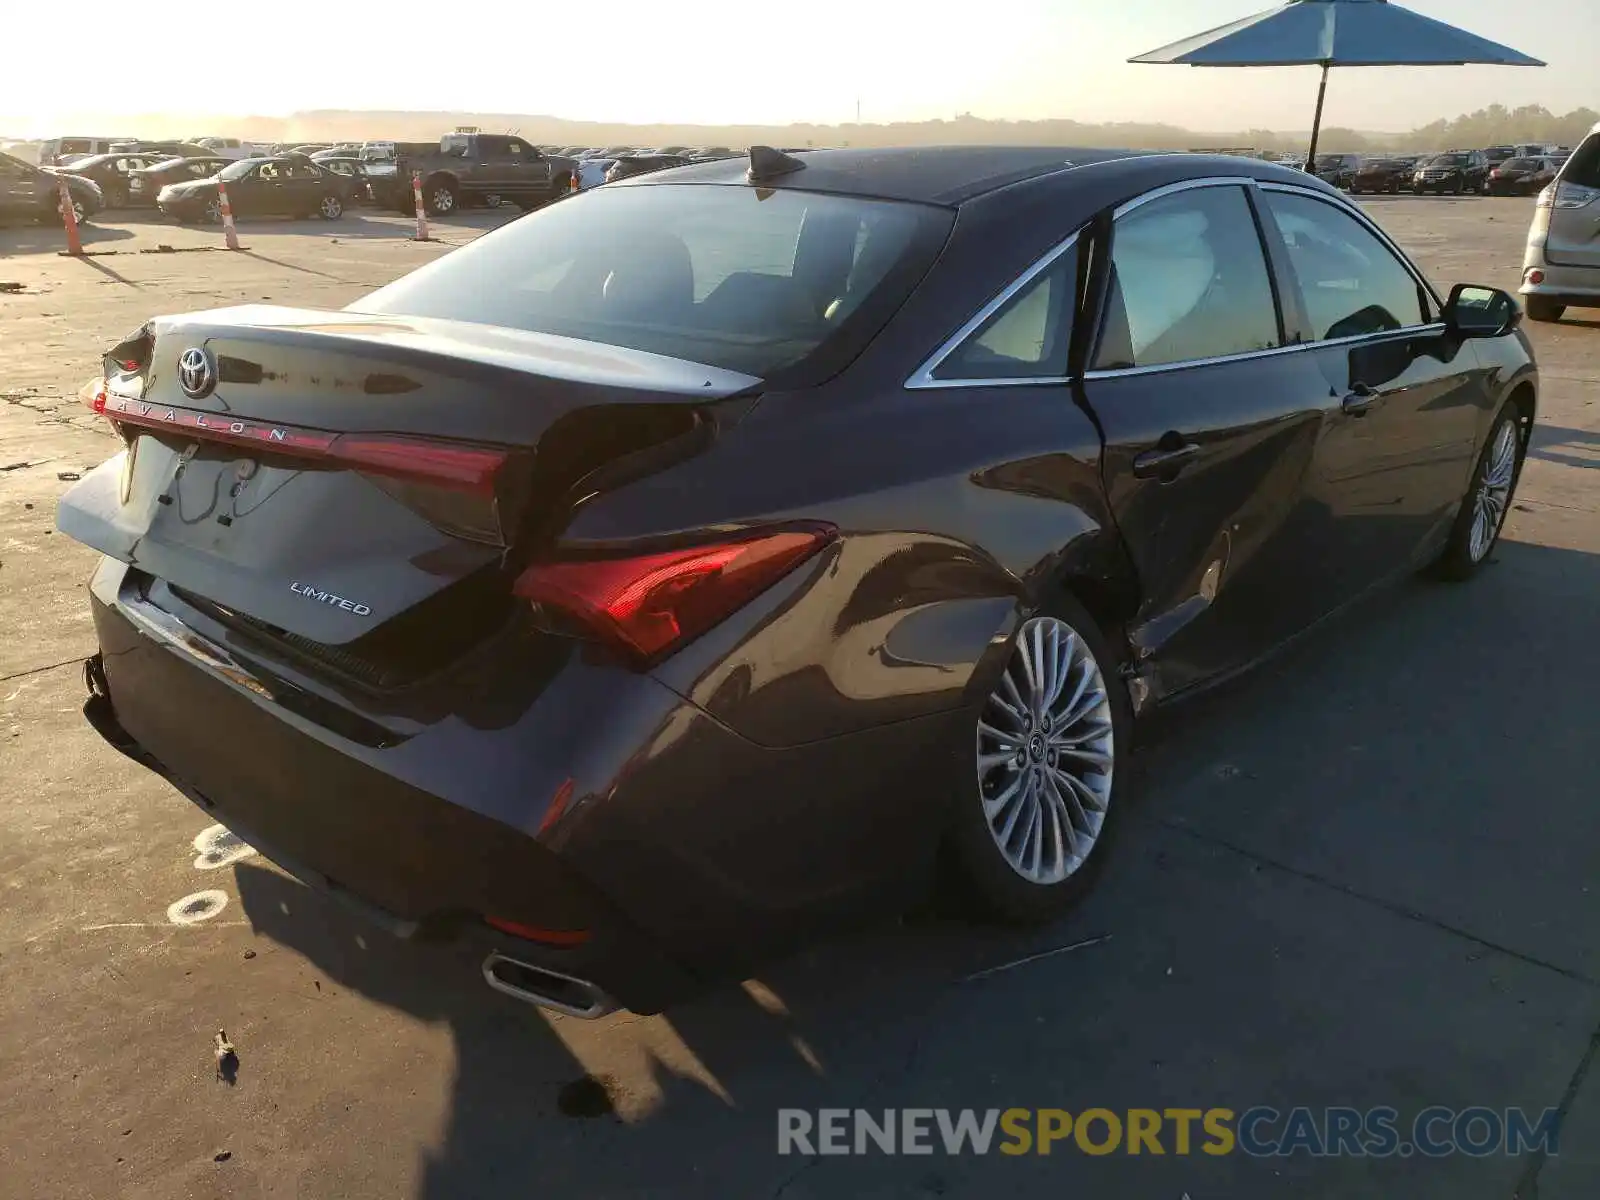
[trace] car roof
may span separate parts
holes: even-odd
[[[805,168],[763,182],[762,186],[955,206],[1024,181],[1038,180],[1090,166],[1142,175],[1145,165],[1163,164],[1162,175],[1181,162],[1198,174],[1245,175],[1306,181],[1304,173],[1265,161],[1234,156],[1174,154],[1160,151],[1066,147],[947,146],[810,151],[794,155]],[[746,184],[749,158],[743,155],[620,180],[615,186],[656,186],[678,184]]]

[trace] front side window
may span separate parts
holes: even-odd
[[[1297,276],[1313,339],[1322,340],[1391,331],[1426,324],[1429,319],[1421,286],[1395,254],[1357,218],[1317,198],[1281,192],[1266,192],[1267,200],[1287,246],[1290,262]]]
[[[656,185],[594,190],[579,202],[551,205],[472,242],[350,306],[355,310],[452,319],[578,338],[674,357],[765,377],[792,367],[805,378],[853,355],[891,316],[930,267],[953,223],[952,209],[780,188],[763,191],[739,186]]]
[[[1037,379],[1062,377],[1067,373],[1077,260],[1075,250],[1068,250],[1026,284],[955,348],[932,372],[936,380]]]
[[[1242,186],[1192,188],[1145,203],[1118,219],[1112,235],[1110,296],[1095,367],[1103,369],[1153,366],[1228,356],[1273,348],[1281,344],[1276,306],[1257,226]]]

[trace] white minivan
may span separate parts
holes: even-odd
[[[1562,166],[1554,182],[1539,194],[1528,238],[1520,292],[1528,317],[1535,321],[1558,321],[1567,307],[1600,308],[1600,124],[1596,125]]]

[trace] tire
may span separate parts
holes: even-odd
[[[1436,574],[1447,580],[1462,581],[1473,577],[1488,561],[1497,542],[1518,483],[1525,453],[1522,430],[1515,405],[1508,402],[1500,411],[1474,467],[1467,494],[1436,567]]]
[[[491,209],[495,209],[500,207],[504,201],[502,197],[499,193],[486,193],[483,197],[483,202],[484,206]]]
[[[1533,321],[1544,323],[1560,321],[1567,306],[1561,302],[1545,296],[1530,295],[1523,298],[1526,315]]]
[[[1132,732],[1132,713],[1114,652],[1087,612],[1073,599],[1064,595],[1021,624],[990,694],[974,714],[974,772],[956,786],[948,832],[948,855],[963,896],[988,917],[1030,925],[1055,918],[1088,892],[1101,869],[1122,803]],[[1064,754],[1058,760],[1052,752],[1052,736],[1025,714],[1031,700],[1054,691],[1053,710]],[[1033,656],[1048,665],[1042,692],[1031,684]],[[1052,686],[1050,670],[1063,669],[1065,679]]]
[[[423,187],[424,207],[427,215],[436,217],[447,215],[456,211],[460,205],[459,193],[454,183],[447,179],[428,180]]]
[[[69,196],[78,226],[84,225],[91,214],[83,200],[74,193],[69,192]],[[65,225],[65,214],[58,195],[54,201],[49,219],[58,224]]]
[[[105,190],[105,208],[110,209],[119,209],[127,207],[129,199],[128,191],[125,185],[119,184],[111,184]]]
[[[207,224],[222,224],[222,217],[220,199],[214,198],[204,204],[200,220]]]
[[[319,202],[317,213],[324,220],[337,220],[344,214],[344,203],[340,197],[331,193],[323,196]]]

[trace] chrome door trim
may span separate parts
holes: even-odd
[[[1359,207],[1338,194],[1331,195],[1319,189],[1284,182],[1262,182],[1257,185],[1263,190],[1299,195],[1320,201],[1352,216],[1378,238],[1397,258],[1433,301],[1437,311],[1442,313],[1444,305],[1437,292],[1411,259],[1386,232]],[[1410,327],[1421,330],[1428,327]]]
[[[902,385],[908,390],[960,387],[1006,386],[1060,384],[1071,381],[1068,376],[1036,377],[1003,377],[988,379],[938,380],[933,374],[946,358],[1011,299],[1076,245],[1082,232],[1081,228],[1053,247],[1031,265],[939,346]]]

